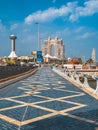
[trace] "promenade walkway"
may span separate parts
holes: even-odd
[[[1,90],[0,91],[0,130],[98,130],[98,102],[95,98],[90,95],[89,95],[68,81],[55,73],[51,68],[47,67],[42,67],[44,68],[39,69],[35,74],[28,78],[11,85]]]

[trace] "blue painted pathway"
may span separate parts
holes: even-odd
[[[21,81],[11,85],[6,88],[1,90],[0,93],[0,130],[52,130],[97,130],[98,128],[98,101],[86,93],[81,90],[71,83],[55,73],[48,67],[43,67],[30,77]]]

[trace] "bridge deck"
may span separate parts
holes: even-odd
[[[97,130],[98,126],[98,102],[97,100],[81,90],[71,83],[55,73],[48,67],[43,67],[45,68],[42,68],[33,75],[30,77],[26,79],[11,85],[5,88],[0,91],[0,130],[53,130]]]

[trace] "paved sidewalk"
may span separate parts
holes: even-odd
[[[43,67],[33,75],[30,77],[17,83],[10,86],[0,91],[0,130],[18,130],[19,126],[21,130],[97,130],[98,128],[98,102],[97,100],[81,90],[71,83],[55,73],[48,67]]]

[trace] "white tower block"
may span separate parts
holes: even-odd
[[[12,44],[12,49],[10,55],[7,57],[12,58],[16,58],[17,56],[15,52],[15,39],[16,39],[18,38],[14,35],[10,35],[10,37]]]

